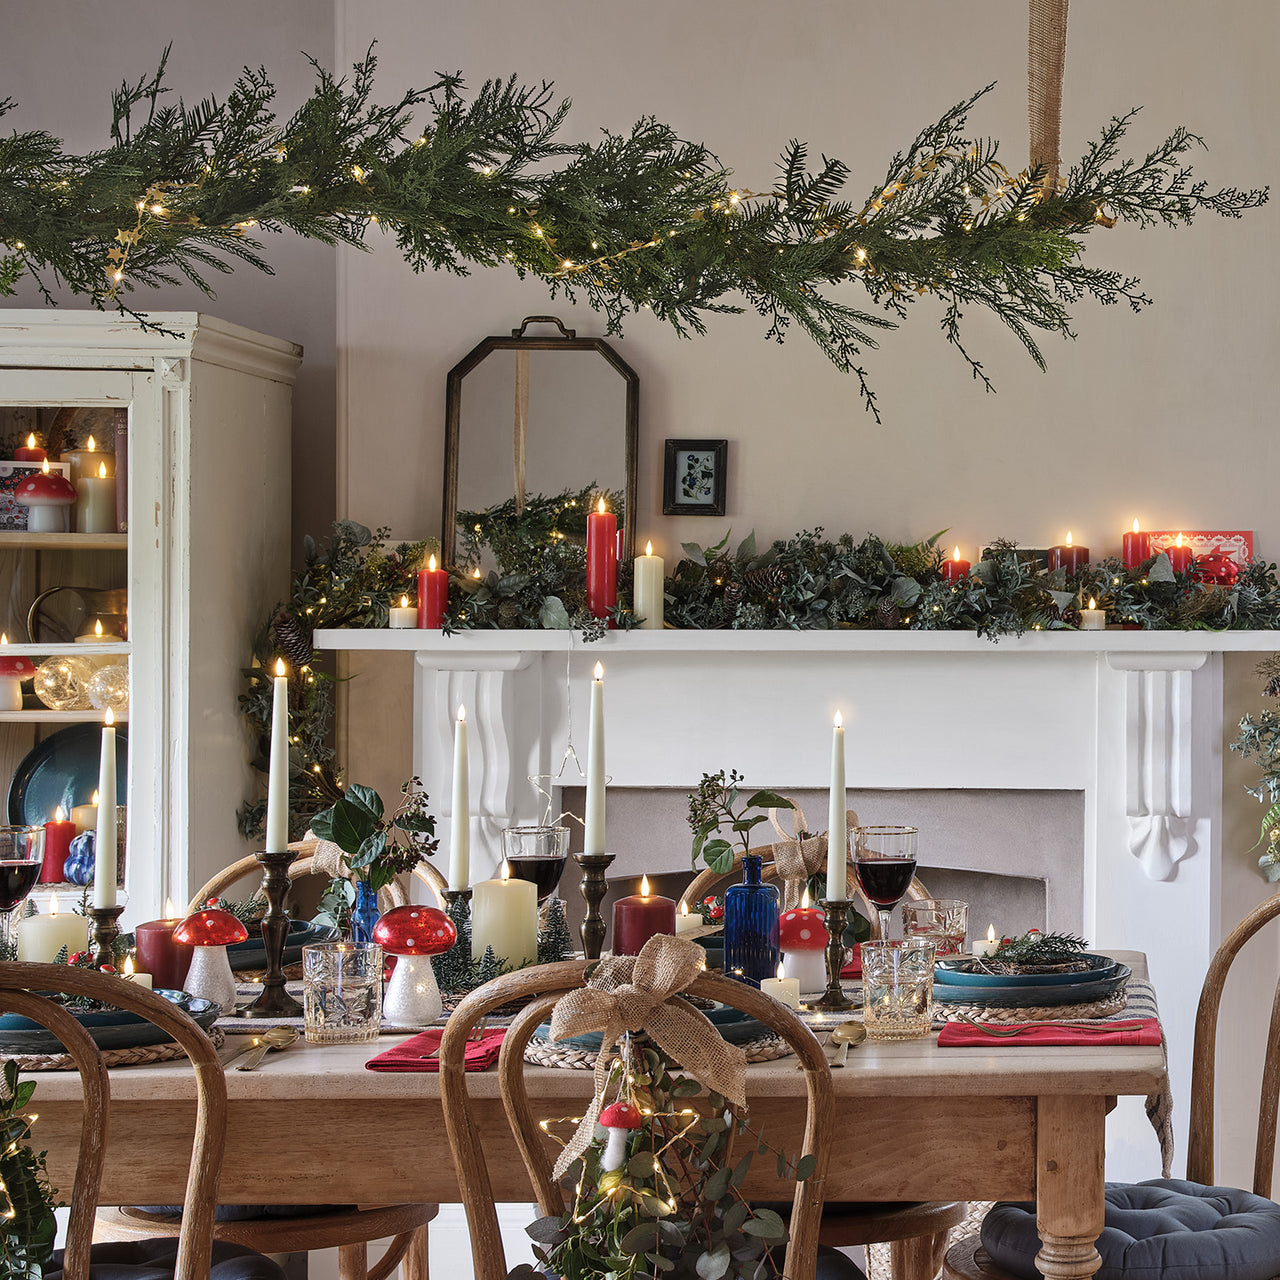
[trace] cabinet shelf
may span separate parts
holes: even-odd
[[[0,712],[0,723],[63,724],[94,722],[101,723],[105,712],[91,708],[83,710],[67,710],[63,711],[30,709]],[[115,724],[127,723],[128,712],[114,714]]]
[[[100,534],[74,533],[70,532],[34,533],[23,531],[0,531],[0,548],[19,548],[37,550],[87,550],[126,551],[128,547],[128,533]]]

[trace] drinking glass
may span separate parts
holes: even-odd
[[[536,884],[539,907],[555,892],[562,874],[566,858],[569,831],[565,826],[518,826],[505,829],[502,833],[503,854],[513,878],[525,880]]]
[[[304,1007],[305,1035],[308,1042],[342,1044],[372,1041],[378,1036],[381,1018],[383,955],[381,947],[371,943],[336,943],[304,945],[303,950]]]
[[[915,873],[918,828],[906,826],[860,826],[853,829],[851,836],[856,875],[862,891],[879,914],[881,940],[888,940],[890,919],[893,910],[907,892]]]
[[[964,951],[967,929],[967,903],[959,900],[933,899],[920,899],[903,904],[903,927],[904,939],[911,940],[933,941],[938,956],[958,954]]]
[[[43,827],[0,825],[0,910],[3,914],[3,959],[14,955],[14,926],[15,910],[27,897],[39,878],[43,861],[45,832]]]
[[[933,942],[909,940],[861,943],[864,1024],[868,1038],[892,1040],[922,1038],[930,1034],[932,1018],[933,974],[935,952]]]

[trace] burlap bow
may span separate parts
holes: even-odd
[[[677,996],[703,971],[705,952],[693,942],[668,935],[654,935],[644,945],[638,956],[617,956],[600,962],[588,985],[561,998],[552,1012],[550,1038],[554,1041],[601,1031],[602,1042],[594,1073],[594,1095],[586,1114],[556,1162],[554,1174],[558,1179],[591,1143],[610,1070],[612,1050],[625,1033],[644,1031],[660,1049],[709,1090],[720,1093],[737,1106],[745,1107],[745,1053],[740,1047],[728,1045],[705,1016]]]
[[[827,834],[813,835],[809,833],[804,815],[798,804],[794,803],[791,812],[792,833],[788,835],[778,820],[778,809],[769,809],[769,818],[780,839],[773,846],[773,860],[783,887],[782,909],[786,911],[799,907],[806,882],[824,866],[828,845]]]

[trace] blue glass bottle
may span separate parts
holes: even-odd
[[[764,978],[775,977],[780,956],[778,947],[779,889],[774,885],[761,882],[762,857],[758,855],[746,855],[743,860],[744,882],[729,887],[725,894],[724,913],[724,969],[726,976],[737,977],[758,988]]]
[[[376,893],[366,880],[357,880],[356,885],[356,900],[352,908],[351,919],[352,941],[358,943],[371,943],[373,939],[373,930],[381,915],[378,909]]]

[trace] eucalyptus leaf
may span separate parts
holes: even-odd
[[[708,1178],[704,1186],[703,1194],[705,1199],[712,1202],[720,1200],[727,1192],[730,1184],[731,1171],[727,1168],[720,1168]]]
[[[745,1202],[736,1201],[725,1214],[723,1222],[724,1231],[726,1235],[732,1235],[740,1230],[750,1213],[749,1207]]]
[[[750,1170],[752,1159],[752,1154],[748,1153],[738,1162],[733,1171],[730,1180],[730,1186],[739,1187],[745,1179]]]
[[[540,625],[546,629],[571,629],[572,623],[569,615],[562,601],[559,597],[553,595],[548,597],[543,601],[539,614]]]
[[[653,1178],[655,1174],[655,1161],[653,1153],[648,1151],[643,1151],[632,1155],[627,1162],[628,1173],[634,1178]]]
[[[643,1222],[632,1228],[622,1237],[619,1246],[624,1252],[634,1255],[643,1254],[657,1249],[659,1238],[659,1227],[656,1221]]]
[[[731,1261],[730,1249],[725,1244],[721,1244],[713,1250],[702,1254],[698,1259],[696,1265],[697,1274],[700,1280],[719,1280],[727,1271]]]
[[[526,1227],[526,1234],[537,1243],[545,1245],[553,1245],[559,1243],[566,1235],[565,1229],[559,1216],[550,1215],[536,1219]]]
[[[892,581],[890,593],[894,602],[904,607],[911,607],[918,601],[922,590],[920,583],[914,579],[904,575],[898,575]]]
[[[705,567],[707,562],[706,558],[706,554],[702,546],[693,542],[687,542],[681,544],[685,557],[689,560],[698,565]]]
[[[794,1176],[797,1181],[804,1181],[811,1177],[817,1166],[817,1157],[811,1153],[800,1158],[796,1165]]]

